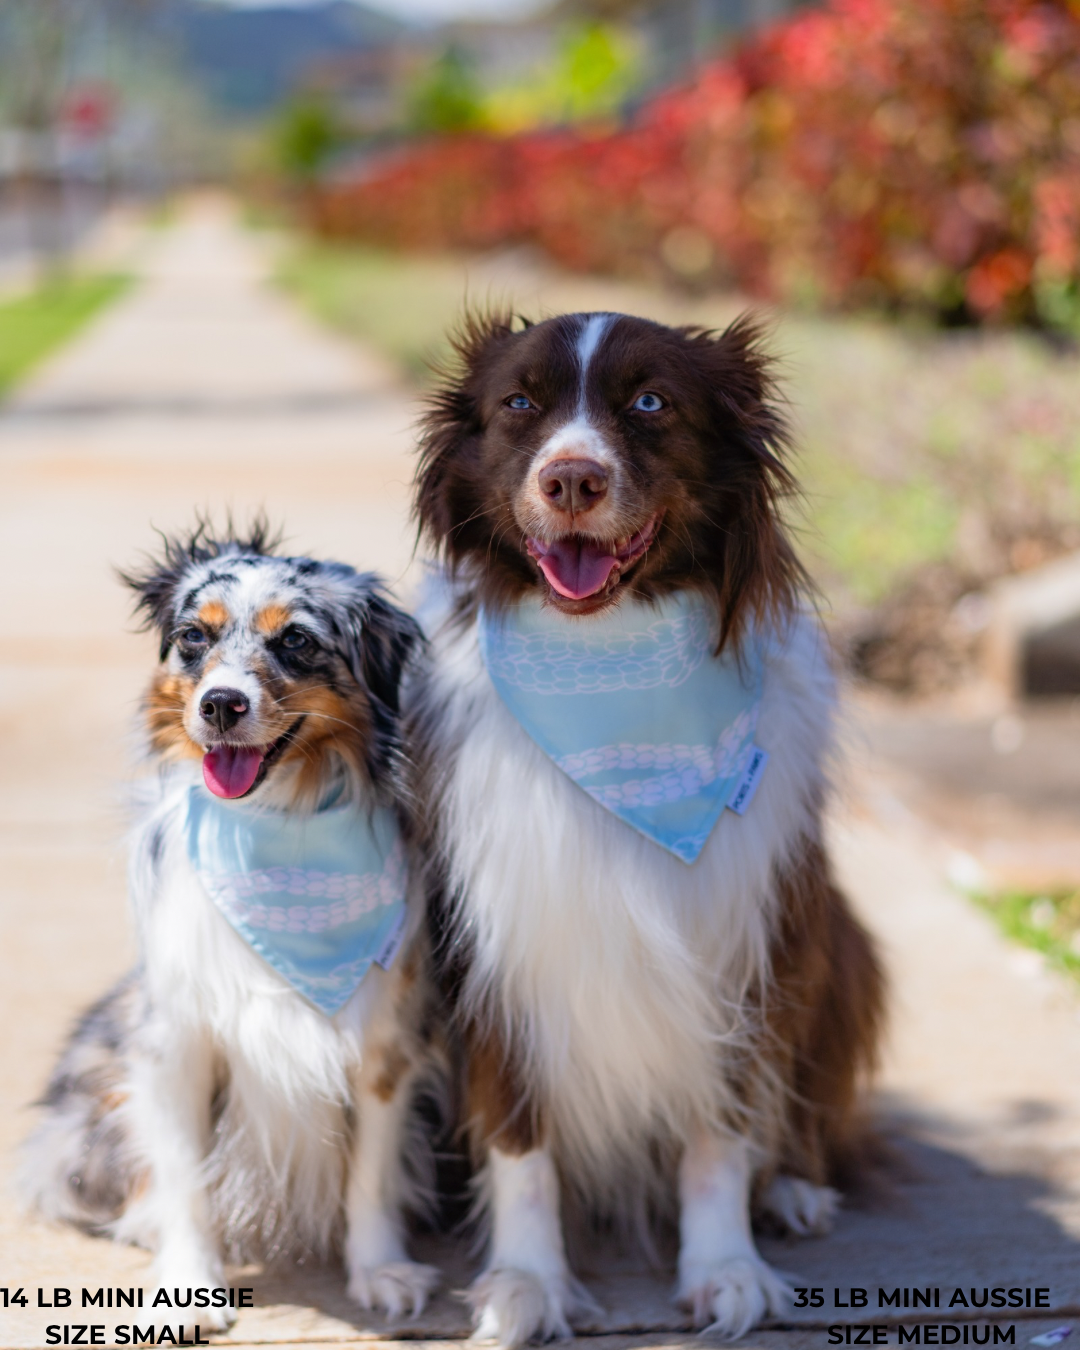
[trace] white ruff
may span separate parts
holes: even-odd
[[[766,643],[757,743],[770,754],[769,768],[745,818],[724,813],[692,868],[628,827],[578,789],[533,742],[501,701],[480,660],[476,629],[441,623],[437,612],[424,615],[433,643],[433,676],[419,693],[435,731],[434,762],[443,766],[441,841],[460,906],[458,924],[476,945],[465,999],[512,1030],[527,1073],[552,1121],[552,1140],[564,1173],[593,1192],[636,1156],[646,1137],[658,1134],[684,1142],[695,1121],[718,1123],[733,1107],[724,1084],[725,1050],[742,1037],[741,1007],[751,981],[766,971],[773,920],[775,874],[812,823],[830,737],[834,685],[817,628],[811,618],[800,619],[786,639]]]

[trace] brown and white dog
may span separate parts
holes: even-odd
[[[259,527],[247,538],[214,538],[203,529],[166,543],[163,556],[127,579],[160,639],[160,661],[144,701],[143,722],[153,776],[132,838],[130,889],[139,942],[138,967],[82,1017],[60,1059],[43,1100],[44,1117],[26,1149],[25,1180],[29,1197],[46,1216],[152,1247],[161,1288],[204,1291],[223,1285],[222,1256],[344,1249],[350,1295],[362,1305],[399,1313],[423,1306],[436,1272],[407,1258],[403,1214],[422,1178],[408,1116],[412,1092],[431,1061],[424,905],[407,898],[403,945],[389,970],[373,966],[333,1016],[318,1010],[244,941],[213,901],[185,846],[190,793],[227,800],[231,819],[306,818],[328,797],[343,809],[396,811],[400,803],[399,682],[420,635],[413,621],[388,600],[377,580],[344,564],[278,555]],[[179,1316],[186,1322],[220,1330],[234,1318],[229,1306],[202,1307]]]
[[[433,913],[438,956],[467,1052],[467,1114],[482,1163],[491,1234],[486,1268],[471,1291],[480,1333],[512,1346],[534,1336],[562,1335],[590,1300],[569,1270],[561,1215],[568,1205],[622,1218],[657,1208],[653,1180],[678,1202],[678,1296],[698,1322],[733,1337],[785,1306],[786,1287],[755,1251],[751,1212],[799,1234],[827,1229],[838,1199],[831,1185],[860,1142],[859,1082],[875,1059],[884,988],[873,946],[833,881],[821,830],[835,690],[780,508],[793,483],[785,463],[786,434],[755,325],[743,319],[718,336],[605,313],[565,315],[520,328],[507,318],[471,319],[459,341],[460,369],[433,397],[425,422],[415,504],[421,531],[446,563],[446,581],[424,619],[432,645],[431,670],[406,688],[404,709],[420,767],[417,793],[435,873]],[[523,730],[495,689],[478,648],[478,608],[503,613],[530,596],[580,625],[628,601],[655,601],[688,590],[713,605],[721,650],[738,653],[752,632],[767,642],[757,741],[772,757],[747,815],[724,812],[692,866],[626,826],[572,782]]]

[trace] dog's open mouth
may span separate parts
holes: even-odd
[[[203,775],[206,786],[214,795],[232,800],[246,796],[262,783],[270,766],[281,754],[293,738],[304,720],[302,715],[278,738],[267,747],[261,748],[255,746],[220,744],[213,746],[203,756]]]
[[[554,540],[542,540],[532,536],[527,541],[527,547],[555,594],[567,601],[583,601],[609,593],[628,569],[644,555],[655,538],[663,513],[659,511],[637,532],[612,541],[602,541],[578,534],[568,534]]]

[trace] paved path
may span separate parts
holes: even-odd
[[[208,204],[155,242],[142,267],[142,283],[0,414],[0,565],[6,578],[0,644],[0,1182],[66,1024],[128,963],[117,786],[125,773],[127,726],[154,655],[150,638],[131,633],[127,599],[110,572],[154,544],[152,529],[184,526],[196,506],[243,517],[256,505],[285,522],[297,547],[377,567],[407,584],[411,541],[406,519],[412,402],[381,363],[316,331],[265,286],[265,262],[220,208]],[[789,1327],[755,1335],[752,1344],[796,1349],[826,1344],[825,1325],[854,1316],[883,1323],[904,1320],[903,1312],[877,1312],[877,1287],[937,1286],[947,1300],[955,1286],[1049,1286],[1056,1323],[1080,1312],[1080,1000],[1028,955],[1010,948],[942,882],[946,860],[934,836],[902,807],[870,749],[854,747],[847,800],[834,830],[844,878],[885,946],[895,982],[894,1029],[882,1082],[882,1106],[906,1168],[888,1197],[846,1212],[831,1239],[766,1247],[775,1263],[825,1291],[826,1308],[791,1314]],[[45,1289],[136,1285],[147,1276],[146,1254],[48,1227],[20,1215],[6,1193],[0,1199],[0,1288]],[[345,1344],[395,1332],[354,1314],[343,1298],[339,1271],[302,1268],[236,1277],[257,1287],[257,1306],[232,1331],[230,1344]],[[684,1343],[682,1319],[667,1305],[663,1279],[601,1261],[592,1276],[607,1315],[592,1329],[606,1347]],[[30,1308],[0,1312],[0,1347],[41,1345],[46,1324],[110,1319]],[[447,1341],[467,1333],[461,1304],[444,1296],[408,1337]],[[835,1290],[869,1289],[866,1314],[837,1310]],[[459,1288],[468,1274],[465,1256],[444,1250]],[[1017,1345],[1050,1323],[1026,1319],[1017,1326]]]

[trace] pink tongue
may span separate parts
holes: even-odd
[[[237,798],[248,792],[254,783],[264,758],[262,751],[252,747],[218,746],[206,753],[203,762],[203,773],[205,784],[215,795],[225,798]]]
[[[548,581],[559,594],[570,599],[581,599],[593,595],[603,588],[618,560],[609,553],[602,552],[598,546],[585,540],[570,538],[541,546],[546,550],[538,558],[538,563]]]

